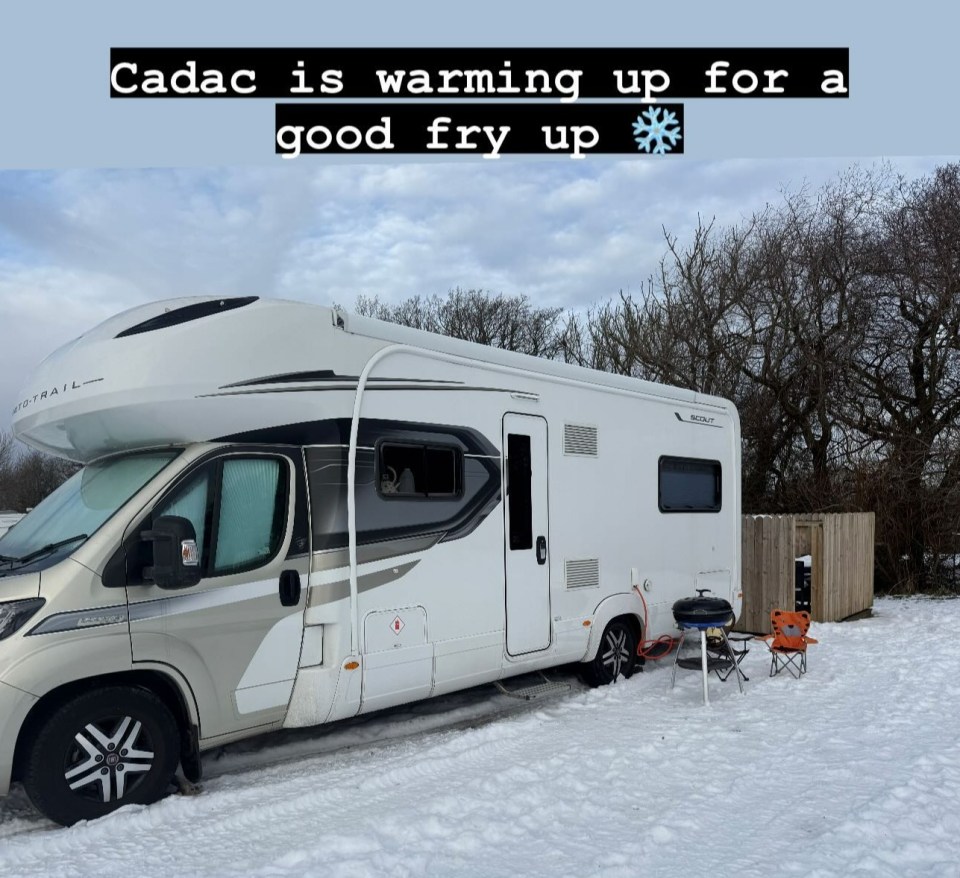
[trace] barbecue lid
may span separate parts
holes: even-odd
[[[697,589],[697,597],[682,598],[675,602],[672,609],[675,620],[679,623],[693,623],[702,624],[711,623],[711,626],[722,627],[733,620],[733,610],[731,605],[726,599],[704,596],[710,589]]]

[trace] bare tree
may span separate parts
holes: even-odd
[[[414,296],[396,304],[388,304],[375,297],[359,296],[355,306],[357,313],[498,348],[551,358],[561,357],[566,349],[567,327],[562,307],[535,307],[526,295],[491,294],[478,289],[455,288],[444,297],[437,295],[428,297]]]
[[[939,555],[946,550],[956,552],[956,535],[960,530],[955,503],[947,502],[956,495],[960,465],[958,460],[960,405],[960,164],[938,168],[932,176],[909,184],[901,182],[892,193],[871,255],[876,266],[876,289],[865,340],[850,367],[856,392],[852,398],[853,423],[870,443],[874,454],[884,462],[877,472],[884,482],[883,500],[888,510],[878,534],[886,549],[882,561],[886,577],[908,591],[927,587]]]
[[[0,431],[0,509],[23,512],[37,505],[46,496],[77,470],[76,464],[33,450],[18,450],[13,435]]]
[[[850,359],[864,342],[874,281],[872,244],[878,204],[886,177],[886,170],[862,172],[856,168],[811,197],[806,191],[786,197],[782,206],[757,220],[758,231],[748,258],[756,262],[755,281],[748,289],[744,301],[749,353],[742,366],[751,383],[766,389],[776,405],[778,416],[798,446],[784,463],[784,480],[793,482],[785,497],[795,509],[837,509],[848,501],[833,488],[833,474],[845,465],[839,448],[850,448],[845,431]]]
[[[598,363],[607,370],[729,396],[739,381],[737,337],[741,315],[739,309],[746,280],[742,276],[742,251],[753,230],[738,228],[719,231],[701,221],[690,244],[684,247],[665,231],[667,250],[656,276],[641,288],[638,298],[623,294],[591,312],[589,325]]]

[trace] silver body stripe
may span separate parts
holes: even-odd
[[[114,606],[75,611],[52,615],[43,619],[27,633],[27,636],[78,630],[117,624],[126,624],[128,620],[127,605]]]
[[[226,586],[213,587],[205,591],[170,596],[154,600],[131,603],[129,607],[131,623],[164,616],[177,615],[262,598],[280,590],[278,579],[271,579]]]

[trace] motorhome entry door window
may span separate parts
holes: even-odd
[[[531,436],[522,434],[507,434],[507,449],[509,532],[509,545],[511,550],[527,550],[533,547],[532,504],[532,493]]]

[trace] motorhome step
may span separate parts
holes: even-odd
[[[521,685],[515,688],[509,688],[500,681],[494,683],[503,694],[511,697],[526,700],[531,700],[548,695],[556,695],[571,689],[571,684],[552,680],[544,676],[537,682]]]

